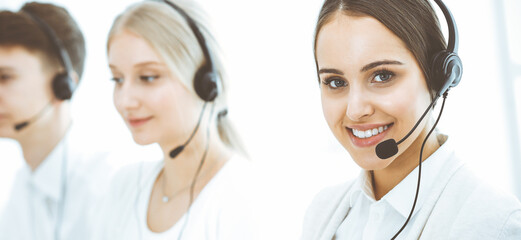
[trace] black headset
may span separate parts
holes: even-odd
[[[432,68],[431,70],[435,79],[443,79],[443,84],[437,93],[437,97],[441,97],[445,93],[451,88],[457,86],[461,79],[463,69],[462,62],[457,53],[459,40],[456,23],[452,14],[446,6],[441,0],[434,0],[442,11],[447,22],[449,34],[448,45],[446,50],[443,50],[435,54],[432,63]]]
[[[203,35],[197,26],[196,22],[181,8],[172,2],[167,0],[162,1],[167,4],[173,8],[185,19],[196,38],[205,58],[205,61],[201,67],[199,67],[194,76],[193,84],[195,91],[200,98],[206,102],[211,102],[215,100],[219,93],[220,76],[217,72],[213,63],[212,58],[207,45],[205,39]]]
[[[449,34],[447,49],[437,52],[432,59],[431,66],[431,75],[430,77],[436,80],[441,80],[442,84],[440,88],[439,88],[431,103],[414,126],[407,135],[397,142],[393,139],[389,139],[378,144],[375,150],[379,158],[386,159],[395,155],[398,151],[398,145],[407,139],[419,125],[419,124],[440,97],[446,97],[450,88],[457,86],[461,80],[463,68],[462,62],[457,53],[459,40],[456,23],[452,14],[445,4],[440,0],[434,0],[442,11],[445,17],[448,26]]]
[[[68,53],[63,44],[61,40],[49,25],[44,21],[40,18],[29,12],[23,11],[28,16],[32,19],[47,36],[50,41],[58,51],[59,60],[64,68],[64,71],[56,74],[52,81],[52,89],[55,97],[61,100],[66,100],[71,99],[73,93],[75,89],[76,85],[71,76],[73,69],[71,61]]]
[[[442,0],[434,0],[442,11],[445,17],[448,26],[449,34],[447,49],[439,52],[435,54],[431,64],[432,77],[435,79],[441,79],[443,84],[439,90],[431,103],[409,133],[397,143],[396,143],[394,139],[389,139],[377,145],[376,150],[378,157],[385,159],[394,155],[398,152],[398,145],[411,135],[430,109],[433,107],[435,102],[441,97],[443,97],[443,102],[438,116],[434,124],[423,141],[420,152],[418,167],[418,179],[414,201],[409,214],[405,222],[390,240],[394,240],[403,230],[407,225],[413,214],[417,200],[420,186],[422,165],[422,159],[423,151],[426,141],[429,137],[437,125],[441,117],[444,108],[445,102],[449,89],[458,85],[461,80],[462,72],[463,69],[461,60],[457,54],[458,46],[458,38],[457,27],[453,16]]]

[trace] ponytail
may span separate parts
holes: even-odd
[[[228,112],[226,108],[218,113],[217,118],[217,128],[219,136],[221,139],[227,146],[246,157],[248,157],[246,150],[240,138],[228,117],[227,116]]]

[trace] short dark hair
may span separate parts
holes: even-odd
[[[70,58],[74,70],[78,75],[80,79],[84,69],[85,54],[86,54],[84,37],[77,24],[65,8],[51,4],[31,2],[25,4],[18,12],[4,11],[0,11],[0,46],[14,47],[19,46],[33,52],[41,54],[43,62],[53,69],[54,71],[58,71],[61,66],[59,52],[44,31],[29,17],[27,13],[35,16],[43,20],[55,33],[61,41]]]
[[[414,56],[420,67],[426,80],[432,98],[434,97],[443,84],[443,79],[438,79],[434,78],[431,71],[431,67],[434,56],[439,52],[446,49],[446,43],[440,28],[439,23],[434,10],[427,0],[326,0],[321,9],[315,31],[314,48],[315,62],[316,60],[316,47],[318,35],[322,27],[331,21],[333,16],[338,12],[349,15],[366,15],[375,18],[401,39]]]

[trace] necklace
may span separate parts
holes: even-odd
[[[163,174],[162,183],[162,193],[163,195],[162,200],[164,203],[168,203],[170,199],[172,199],[179,195],[181,193],[186,190],[190,187],[190,185],[186,186],[179,190],[175,192],[171,195],[170,196],[166,195],[165,186],[166,186],[165,182],[166,176],[164,172],[164,167],[161,171],[162,176]]]
[[[171,195],[170,196],[166,195],[165,186],[166,188],[165,180],[166,182],[166,175],[163,168],[160,173],[161,174],[163,175],[162,182],[162,201],[165,203],[167,203],[172,199],[176,197],[180,194],[188,189],[192,186],[192,184],[188,185],[177,191]],[[212,172],[213,169],[215,165],[215,163],[208,167],[204,173],[198,176],[197,175],[197,179],[200,179],[205,177]],[[195,178],[194,181],[196,180]]]

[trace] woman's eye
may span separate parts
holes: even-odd
[[[0,74],[0,82],[6,82],[11,79],[11,76],[7,74]]]
[[[332,89],[337,89],[343,87],[344,87],[348,84],[343,80],[341,79],[327,79],[323,82],[326,86],[327,85]]]
[[[112,76],[111,81],[114,81],[115,83],[119,83],[118,84],[123,82],[123,78],[113,77]]]
[[[160,75],[143,75],[139,77],[140,79],[141,80],[147,82],[152,82],[160,77],[158,76]]]
[[[390,80],[394,75],[392,72],[388,71],[380,71],[375,74],[374,81],[377,82],[386,82]]]
[[[330,86],[334,88],[337,88],[345,86],[345,82],[341,80],[334,80],[330,82]]]

